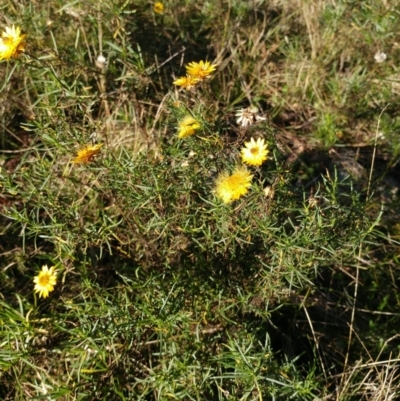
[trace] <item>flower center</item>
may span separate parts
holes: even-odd
[[[42,286],[47,286],[49,284],[50,280],[50,276],[47,274],[39,278],[39,284]]]

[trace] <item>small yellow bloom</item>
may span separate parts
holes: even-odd
[[[153,11],[158,14],[163,14],[164,10],[164,6],[163,3],[159,2],[156,2],[153,7]]]
[[[78,155],[76,156],[72,162],[75,164],[87,164],[93,160],[94,156],[95,156],[100,153],[100,148],[104,145],[102,144],[99,144],[95,145],[88,145],[82,149],[78,151]]]
[[[24,40],[26,36],[25,34],[21,35],[20,27],[17,27],[13,26],[5,28],[5,32],[3,32],[0,41],[0,60],[4,59],[8,60],[12,57],[18,57],[25,49],[26,44]]]
[[[195,62],[191,62],[185,67],[189,76],[202,80],[209,78],[210,74],[216,69],[216,65],[209,62],[200,61],[199,63]]]
[[[195,87],[195,86],[199,81],[199,79],[198,78],[187,75],[186,77],[181,77],[174,81],[173,84],[174,84],[181,87],[187,89],[185,90],[189,90]]]
[[[255,142],[254,138],[251,138],[250,142],[245,142],[244,146],[241,150],[242,160],[243,162],[253,166],[261,166],[264,161],[267,160],[267,156],[269,152],[268,150],[268,146],[263,139],[259,138]]]
[[[238,166],[234,171],[232,175],[226,172],[220,174],[216,181],[216,194],[223,202],[227,204],[233,201],[238,199],[247,193],[250,186],[253,175],[244,167]]]
[[[57,273],[55,270],[55,266],[53,266],[49,269],[47,265],[43,265],[41,270],[37,276],[35,276],[34,281],[35,285],[34,289],[35,293],[39,293],[39,297],[43,297],[44,298],[48,297],[49,293],[53,291],[56,284],[57,276],[56,278]]]
[[[201,126],[199,122],[194,118],[191,116],[186,116],[183,120],[179,122],[179,125],[178,138],[185,138],[194,134],[196,130],[200,128]]]

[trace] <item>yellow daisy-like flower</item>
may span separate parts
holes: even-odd
[[[234,171],[230,176],[226,171],[220,174],[216,181],[216,185],[215,190],[217,195],[224,203],[228,204],[244,195],[248,192],[253,176],[245,167],[239,166]]]
[[[163,14],[164,10],[164,6],[163,3],[159,2],[156,2],[153,7],[153,11],[158,14]]]
[[[93,160],[94,156],[95,156],[100,153],[100,150],[103,145],[104,144],[99,144],[95,145],[88,145],[82,149],[78,151],[78,155],[76,156],[72,162],[75,164],[87,164]]]
[[[21,35],[21,31],[20,27],[10,26],[12,27],[6,27],[0,39],[0,60],[4,59],[8,60],[12,57],[18,57],[25,49],[26,44],[24,40],[26,36],[25,34]]]
[[[189,76],[194,77],[200,80],[203,80],[210,77],[210,74],[216,69],[216,65],[209,62],[200,61],[199,63],[195,62],[191,62],[185,67]]]
[[[179,122],[178,133],[178,138],[185,138],[194,134],[196,129],[197,131],[201,126],[199,122],[194,118],[191,116],[186,116],[183,120]]]
[[[181,77],[174,81],[173,84],[174,84],[181,87],[186,89],[187,90],[194,88],[199,81],[199,79],[198,78],[187,75],[186,77]]]
[[[267,156],[269,152],[268,147],[265,143],[264,139],[258,138],[256,142],[252,137],[249,142],[245,142],[244,146],[241,150],[242,161],[248,165],[257,166],[261,166],[264,161],[267,160]]]
[[[49,269],[47,265],[43,265],[41,270],[37,276],[35,276],[34,281],[35,285],[34,289],[35,293],[39,293],[39,297],[43,297],[44,298],[48,297],[49,293],[53,291],[56,284],[57,276],[56,278],[57,273],[55,270],[55,266],[53,266]]]

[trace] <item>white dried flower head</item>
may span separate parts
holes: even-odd
[[[313,208],[317,206],[318,204],[318,199],[314,198],[316,197],[310,196],[308,199],[308,201],[310,208]]]
[[[99,54],[95,62],[96,67],[100,69],[105,69],[107,66],[107,59],[102,55],[104,54]]]
[[[246,127],[251,125],[255,123],[256,122],[266,120],[266,118],[257,114],[258,110],[257,107],[251,106],[249,108],[237,110],[235,114],[237,118],[236,122],[242,127]]]
[[[266,198],[273,199],[274,197],[275,192],[273,188],[270,186],[268,186],[263,189],[264,195]]]
[[[377,51],[374,56],[374,58],[377,63],[381,63],[385,61],[387,57],[386,53],[378,51]]]

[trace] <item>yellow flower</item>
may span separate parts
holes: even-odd
[[[206,62],[200,61],[199,63],[193,62],[190,63],[185,67],[189,76],[202,80],[209,78],[210,74],[215,70],[216,65],[211,63],[207,61]]]
[[[243,162],[253,166],[260,166],[267,158],[268,153],[269,153],[267,144],[265,144],[264,139],[258,138],[256,142],[253,137],[249,142],[245,142],[245,146],[241,150],[242,160]]]
[[[164,8],[164,7],[163,3],[159,2],[156,2],[153,7],[153,11],[158,14],[163,14]]]
[[[100,148],[104,145],[102,144],[99,144],[95,145],[88,145],[82,149],[78,151],[78,155],[76,156],[72,162],[75,164],[86,164],[92,161],[94,157],[95,156],[100,153]]]
[[[216,181],[216,188],[215,188],[217,196],[226,204],[238,199],[247,193],[250,186],[253,175],[244,167],[238,166],[234,171],[232,175],[226,172],[220,174]]]
[[[34,289],[35,293],[39,293],[39,297],[43,297],[44,298],[48,297],[49,293],[53,291],[56,284],[56,277],[57,273],[55,270],[55,266],[53,266],[49,269],[47,265],[43,265],[41,270],[37,276],[35,276],[34,281],[35,285]]]
[[[200,128],[201,126],[199,122],[194,118],[191,116],[186,116],[183,120],[179,122],[179,125],[178,138],[185,138],[194,134],[196,130]]]
[[[199,81],[199,79],[195,77],[189,76],[188,75],[185,77],[181,77],[174,81],[173,84],[174,84],[181,87],[187,89],[185,90],[189,90],[195,87],[195,86]]]
[[[4,59],[8,60],[12,57],[16,57],[25,50],[25,44],[24,40],[26,36],[25,34],[21,35],[20,27],[13,26],[5,28],[5,32],[3,32],[0,41],[0,60]]]

